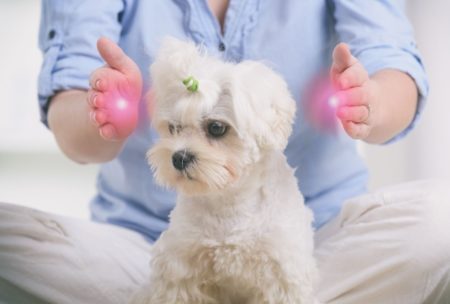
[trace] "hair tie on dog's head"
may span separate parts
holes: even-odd
[[[188,91],[192,92],[196,92],[198,89],[199,84],[197,80],[191,76],[190,76],[182,81]]]

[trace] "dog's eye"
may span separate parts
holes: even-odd
[[[175,126],[173,124],[169,124],[168,127],[168,129],[171,135],[173,135],[175,131]]]
[[[209,135],[215,138],[218,138],[224,136],[228,130],[228,126],[225,124],[219,121],[212,121],[207,123],[207,129],[208,135]]]
[[[182,128],[183,127],[179,124],[175,124],[169,123],[168,125],[168,129],[171,135],[177,134],[181,132]]]

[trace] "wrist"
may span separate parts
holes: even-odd
[[[405,130],[414,118],[417,106],[418,98],[418,91],[414,81],[410,76],[403,72],[391,69],[385,69],[376,73],[370,78],[371,94],[370,99],[373,124],[368,137],[364,140],[369,143],[381,144],[391,139],[404,130]]]

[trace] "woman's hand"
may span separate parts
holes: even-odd
[[[336,89],[337,105],[336,114],[347,134],[354,139],[361,139],[369,143],[384,143],[391,139],[407,128],[413,119],[417,110],[419,93],[415,81],[407,74],[397,69],[382,69],[375,73],[370,78],[364,66],[351,54],[347,44],[341,43],[336,46],[333,53],[333,62],[330,73],[331,79]]]
[[[136,127],[138,118],[138,107],[141,96],[142,84],[142,79],[140,71],[135,62],[127,56],[117,44],[106,38],[100,38],[97,43],[97,47],[100,54],[107,64],[91,73],[90,82],[90,88],[87,95],[87,99],[90,109],[90,115],[91,121],[95,124],[101,137],[106,140],[119,141],[126,139],[132,133]]]
[[[337,105],[336,114],[347,134],[354,139],[366,139],[370,134],[372,129],[379,123],[378,114],[378,87],[376,82],[370,79],[366,70],[360,62],[351,54],[348,45],[341,43],[335,47],[333,54],[333,63],[331,68],[330,75],[333,84],[338,91],[335,95],[338,101]]]

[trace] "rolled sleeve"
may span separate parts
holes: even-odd
[[[405,136],[416,124],[424,107],[429,88],[423,64],[415,41],[412,27],[404,13],[402,0],[374,0],[370,1],[350,0],[333,0],[336,29],[339,40],[348,44],[354,56],[358,58],[371,75],[383,69],[395,69],[406,73],[415,81],[419,94],[419,99],[414,119],[406,129],[386,143],[391,143]]]
[[[43,60],[38,81],[38,93],[41,121],[47,126],[47,111],[50,98],[58,92],[73,89],[88,89],[88,80],[91,72],[103,64],[103,62],[96,49],[96,42],[99,37],[105,36],[115,41],[119,40],[121,29],[120,18],[125,6],[123,0],[63,0],[42,0],[41,21],[39,37],[39,46],[43,54]]]

